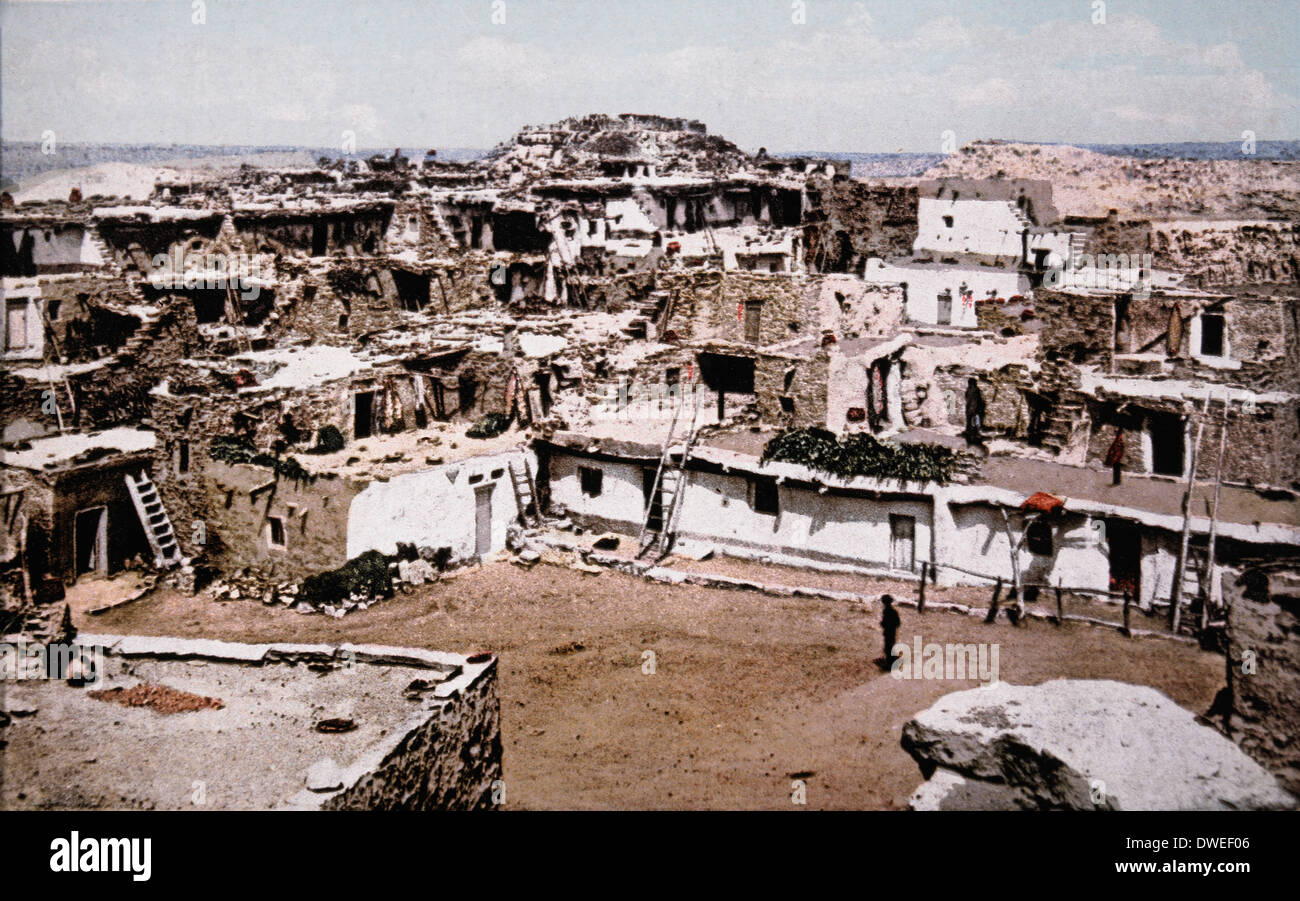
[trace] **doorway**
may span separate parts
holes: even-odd
[[[359,392],[354,395],[354,438],[361,439],[370,437],[373,433],[374,400],[375,396],[374,392]]]
[[[936,324],[951,324],[952,318],[953,298],[950,290],[945,292],[937,296],[937,303]]]
[[[78,577],[87,573],[106,575],[108,570],[107,551],[107,509],[104,505],[78,511],[75,516],[74,525],[74,536],[76,560],[76,573]]]
[[[1185,469],[1185,456],[1186,428],[1182,417],[1171,413],[1157,412],[1150,414],[1148,421],[1151,452],[1151,471],[1157,475],[1183,476]]]
[[[891,545],[890,564],[891,569],[910,571],[914,569],[915,555],[915,518],[911,516],[890,514]]]
[[[492,520],[492,493],[494,485],[490,484],[475,488],[475,555],[482,558],[491,552]]]
[[[1111,591],[1128,591],[1135,602],[1140,600],[1141,578],[1141,546],[1139,529],[1136,524],[1127,520],[1110,518],[1105,520],[1105,531],[1109,560],[1109,580]]]

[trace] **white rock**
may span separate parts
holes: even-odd
[[[1053,680],[1034,687],[1003,683],[948,694],[904,725],[902,745],[936,781],[921,787],[911,801],[914,809],[990,809],[1000,807],[1032,807],[1078,809],[1181,810],[1291,808],[1298,804],[1267,771],[1217,731],[1196,721],[1195,715],[1152,688],[1102,680]]]

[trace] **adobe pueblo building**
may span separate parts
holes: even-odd
[[[5,309],[0,377],[1,631],[51,635],[66,586],[134,568],[189,592],[255,597],[340,617],[409,583],[509,550],[534,556],[550,542],[585,548],[603,531],[619,565],[647,567],[674,554],[716,553],[909,580],[987,586],[1019,615],[1035,603],[1059,614],[1063,595],[1128,628],[1210,636],[1229,624],[1230,577],[1300,544],[1300,350],[1296,162],[1090,161],[1149,187],[1139,207],[1079,178],[1076,151],[988,141],[967,146],[918,178],[853,179],[847,162],[747,153],[696,121],[648,115],[591,115],[524,129],[477,162],[396,155],[160,181],[148,201],[98,196],[0,210]]]

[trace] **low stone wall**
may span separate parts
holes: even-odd
[[[403,734],[394,736],[391,746],[377,750],[352,769],[365,771],[349,787],[320,804],[323,810],[469,810],[490,809],[505,802],[502,778],[502,750],[496,658],[475,674],[464,674],[438,687],[437,695],[446,700],[436,713]]]
[[[1300,709],[1295,700],[1300,697],[1300,568],[1294,561],[1252,567],[1240,572],[1225,572],[1223,579],[1224,600],[1229,604],[1227,627],[1228,646],[1226,667],[1230,707],[1226,720],[1227,733],[1248,754],[1273,772],[1288,790],[1300,794]]]

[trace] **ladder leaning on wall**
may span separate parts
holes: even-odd
[[[171,524],[156,487],[146,471],[142,470],[138,479],[128,472],[124,476],[127,487],[153,553],[156,567],[160,569],[170,568],[181,563],[181,553]]]
[[[522,464],[522,473],[517,470],[514,462],[507,462],[507,468],[516,502],[520,521],[526,527],[540,528],[542,524],[540,505],[538,504],[535,483],[532,472],[526,459]]]
[[[638,539],[639,548],[637,558],[641,558],[653,549],[657,560],[667,556],[673,546],[686,483],[686,465],[698,435],[698,416],[702,391],[692,390],[690,419],[681,438],[680,456],[674,461],[672,452],[677,438],[678,425],[686,401],[680,401],[676,404],[648,498]],[[659,509],[659,527],[656,531],[651,526],[657,498]]]

